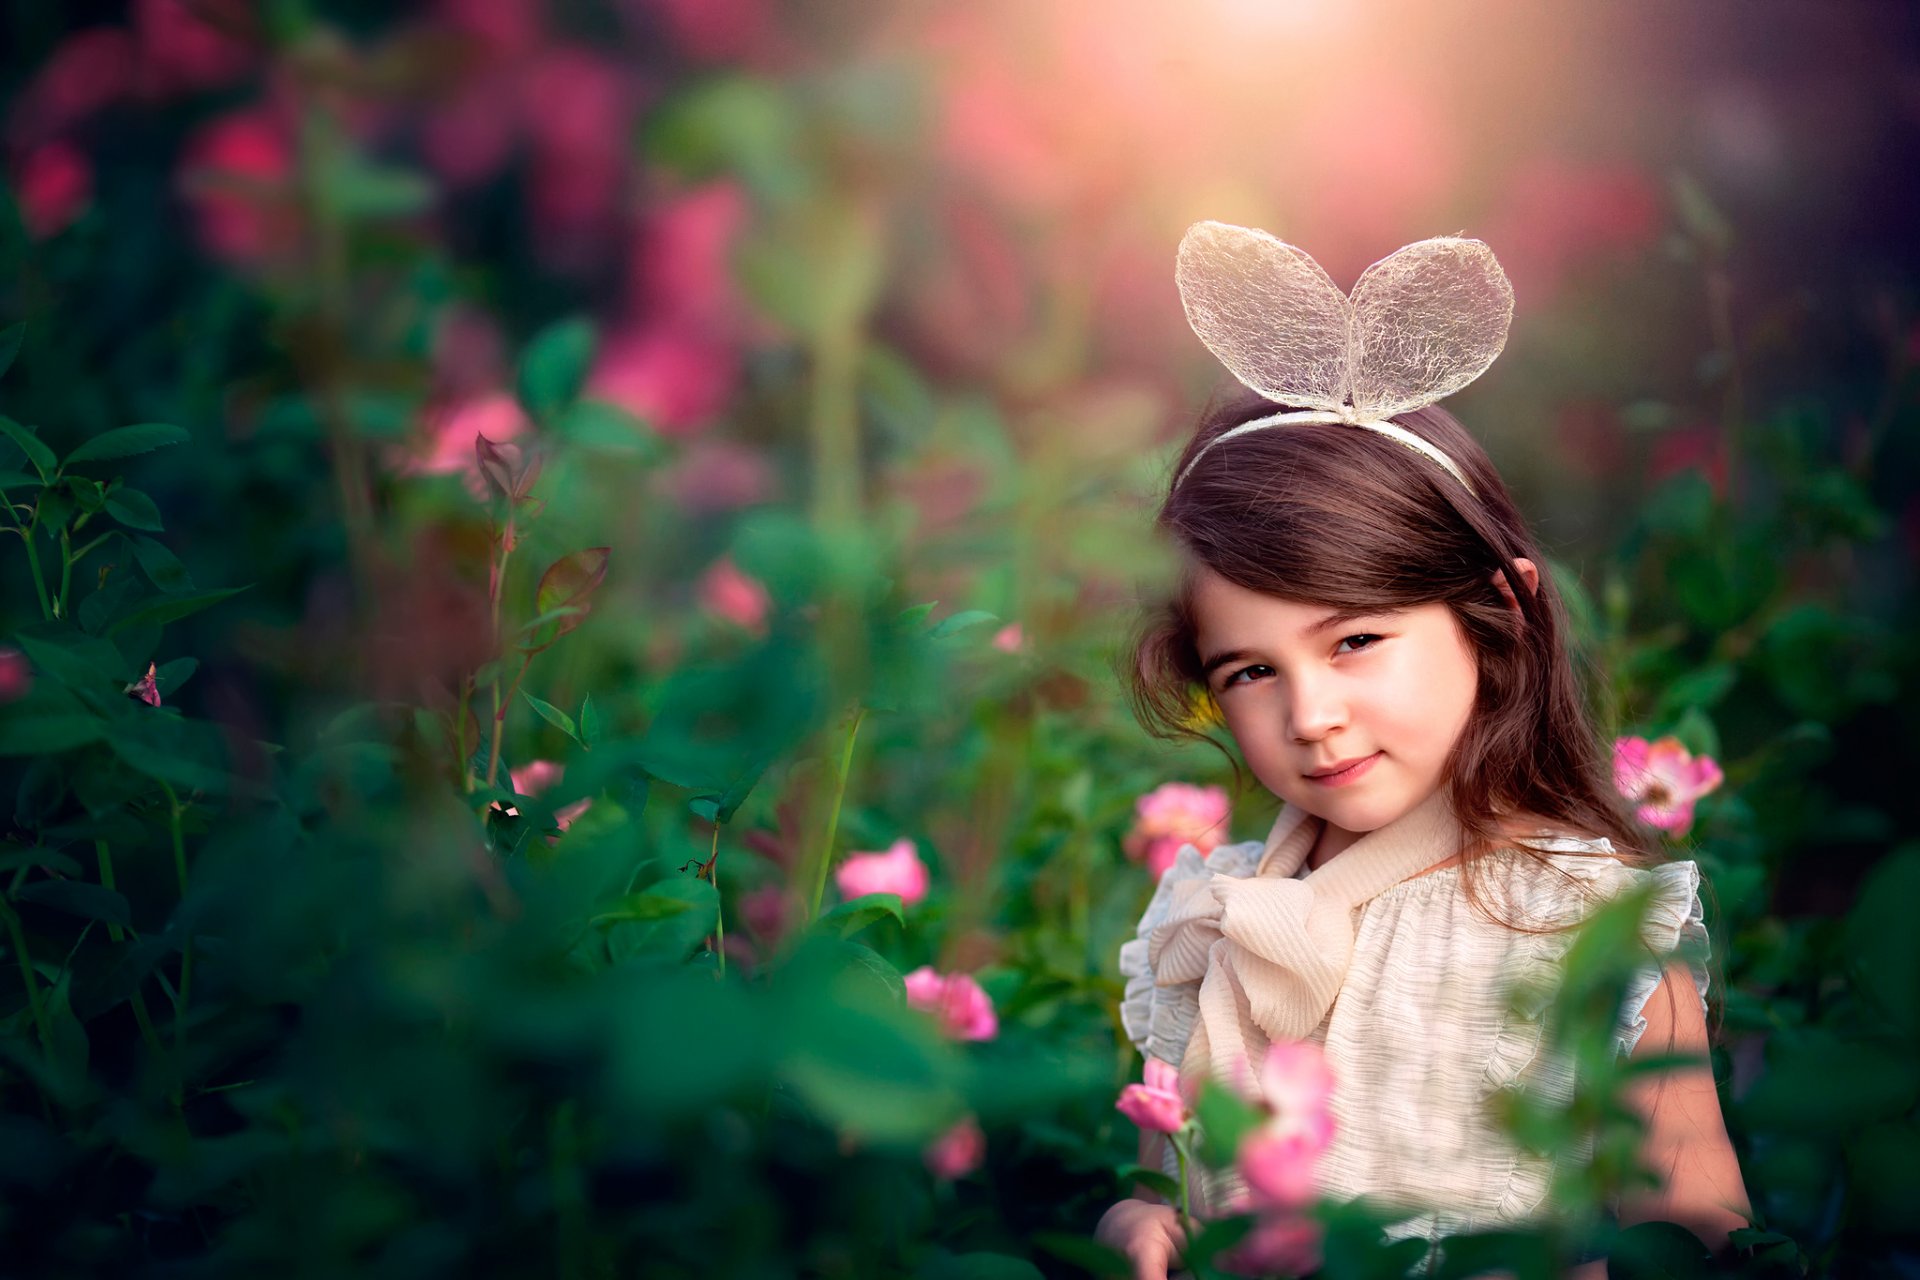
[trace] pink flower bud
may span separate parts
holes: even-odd
[[[1145,1067],[1145,1083],[1126,1085],[1115,1106],[1143,1130],[1165,1133],[1178,1133],[1187,1123],[1188,1108],[1179,1088],[1178,1069],[1158,1059],[1148,1058]]]
[[[32,687],[32,675],[29,661],[22,651],[12,646],[0,647],[0,703],[13,702],[26,695]]]
[[[15,194],[27,231],[33,238],[44,240],[66,228],[84,211],[92,198],[93,174],[91,162],[83,152],[63,141],[54,141],[30,151],[22,161],[15,180]]]
[[[835,871],[836,883],[844,897],[851,899],[874,893],[891,893],[899,896],[904,906],[911,906],[922,900],[928,891],[929,879],[927,868],[918,856],[915,844],[910,840],[903,838],[895,841],[886,852],[850,854]]]
[[[984,1158],[985,1138],[973,1116],[966,1116],[930,1144],[924,1151],[924,1161],[935,1177],[950,1181],[963,1176],[978,1168]]]
[[[767,615],[771,607],[770,595],[759,581],[740,570],[729,556],[713,565],[702,578],[698,590],[701,603],[711,613],[756,634],[764,634]]]

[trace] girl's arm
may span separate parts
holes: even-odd
[[[1642,1011],[1649,1025],[1635,1049],[1635,1055],[1675,1053],[1701,1058],[1701,1064],[1652,1075],[1632,1086],[1629,1097],[1648,1125],[1641,1149],[1642,1162],[1661,1177],[1661,1186],[1627,1198],[1621,1205],[1621,1225],[1657,1220],[1675,1222],[1696,1234],[1715,1254],[1727,1248],[1729,1231],[1749,1225],[1751,1209],[1740,1170],[1726,1130],[1708,1057],[1708,1038],[1702,1011],[1687,967],[1678,964],[1671,966]]]

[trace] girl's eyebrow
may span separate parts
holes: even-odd
[[[1389,608],[1356,608],[1334,611],[1304,629],[1303,636],[1310,638],[1362,618],[1387,618],[1400,616],[1405,610]],[[1254,656],[1254,652],[1246,649],[1232,649],[1215,654],[1203,662],[1202,677],[1209,677],[1220,666]]]

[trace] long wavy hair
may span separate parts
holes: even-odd
[[[1618,855],[1634,865],[1650,861],[1611,782],[1610,756],[1597,731],[1568,642],[1563,604],[1527,525],[1484,450],[1450,413],[1432,406],[1392,420],[1439,447],[1472,481],[1471,493],[1434,461],[1384,435],[1342,424],[1292,425],[1249,433],[1208,452],[1161,504],[1155,527],[1182,552],[1183,569],[1170,597],[1149,603],[1132,645],[1131,669],[1121,673],[1137,719],[1150,734],[1166,740],[1203,740],[1226,752],[1242,785],[1240,762],[1209,730],[1217,724],[1202,673],[1191,597],[1201,566],[1244,588],[1330,608],[1398,609],[1438,602],[1451,608],[1476,658],[1478,682],[1475,704],[1444,768],[1455,816],[1464,831],[1462,886],[1477,909],[1497,920],[1479,892],[1477,872],[1498,849],[1513,849],[1544,862],[1544,855],[1502,835],[1503,818],[1535,814],[1552,827],[1608,839]],[[1205,445],[1227,430],[1283,406],[1245,394],[1210,407],[1171,473],[1176,477]],[[1542,568],[1538,591],[1528,592],[1514,562],[1523,556]],[[1517,615],[1493,579],[1497,569],[1515,589]]]

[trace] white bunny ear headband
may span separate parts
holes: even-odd
[[[1480,240],[1446,237],[1411,243],[1366,269],[1348,297],[1307,253],[1263,231],[1206,220],[1190,226],[1179,246],[1176,276],[1187,319],[1198,336],[1240,382],[1269,399],[1306,408],[1267,415],[1224,432],[1202,447],[1174,481],[1175,489],[1210,448],[1249,431],[1287,424],[1344,423],[1383,434],[1436,461],[1473,493],[1464,472],[1436,446],[1387,418],[1434,403],[1468,385],[1487,369],[1503,348],[1512,315],[1513,289],[1490,249]]]

